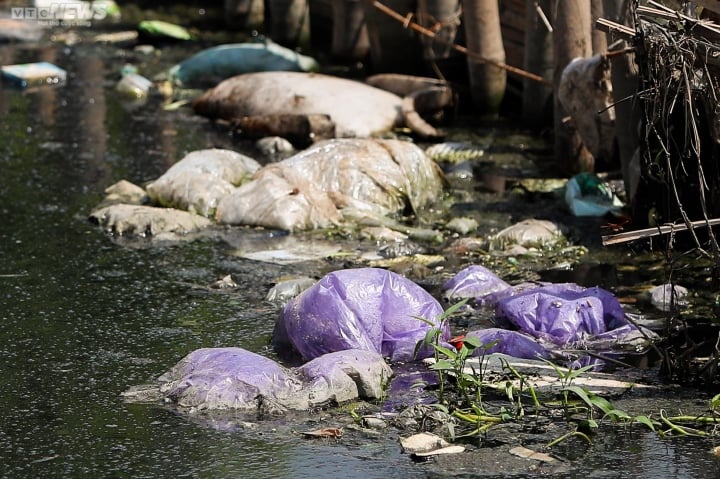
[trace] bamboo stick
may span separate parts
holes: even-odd
[[[498,62],[481,56],[476,53],[469,50],[466,47],[451,43],[448,45],[456,51],[471,57],[478,61],[486,63],[505,70],[511,73],[536,81],[550,85],[549,81],[540,76],[513,66],[508,65],[502,62]],[[370,5],[394,19],[403,24],[404,28],[409,28],[421,34],[433,39],[439,43],[446,43],[440,39],[436,38],[435,32],[424,27],[411,20],[409,16],[404,16],[389,7],[378,1],[372,0],[367,0]]]
[[[632,241],[644,238],[681,231],[688,229],[688,224],[666,224],[651,228],[625,232],[613,235],[606,235],[602,236],[602,243],[604,246]],[[689,223],[689,228],[708,227],[720,225],[720,218],[715,219],[694,221]]]

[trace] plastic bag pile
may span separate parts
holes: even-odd
[[[565,349],[593,349],[595,345],[620,344],[642,336],[651,337],[655,335],[649,331],[641,332],[627,320],[622,306],[613,294],[599,287],[588,288],[572,283],[523,283],[512,287],[483,266],[473,265],[462,270],[444,285],[445,294],[449,299],[472,298],[476,305],[495,308],[495,324],[499,327],[472,332],[467,335],[478,337],[484,345],[497,341],[491,348],[479,352],[499,352],[521,358],[548,358]]]

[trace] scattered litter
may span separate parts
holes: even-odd
[[[317,283],[314,278],[304,277],[300,278],[293,278],[280,281],[268,291],[265,299],[268,301],[286,301],[296,296],[306,289]]]
[[[97,35],[92,39],[96,42],[102,43],[123,44],[128,43],[132,43],[136,41],[138,37],[138,31],[119,31],[121,32],[116,32],[100,34]]]
[[[413,454],[419,457],[425,457],[438,455],[445,454],[455,454],[464,452],[465,448],[463,446],[453,445],[439,449],[422,453],[422,452]]]
[[[538,460],[542,462],[554,462],[557,460],[551,456],[547,454],[531,450],[522,446],[516,446],[509,450],[510,454],[523,458],[532,459]]]
[[[317,71],[320,67],[315,59],[267,40],[262,42],[242,43],[219,45],[199,52],[171,68],[168,72],[169,80],[176,84],[186,87],[213,86],[223,80],[240,74],[265,71]]]
[[[463,217],[453,218],[453,219],[447,223],[446,228],[457,233],[465,235],[478,229],[479,224],[476,219]]]
[[[462,446],[455,446],[451,445],[441,437],[431,433],[423,432],[409,437],[400,439],[400,443],[402,448],[405,453],[423,457],[434,455],[458,453],[464,452],[465,448]]]
[[[576,216],[603,216],[608,213],[617,211],[622,208],[623,204],[607,182],[603,182],[600,178],[593,174],[585,172],[572,177],[567,183],[565,193],[565,200],[571,212]]]
[[[309,438],[341,438],[343,434],[343,428],[323,428],[317,430],[301,432],[302,435]]]
[[[527,219],[512,225],[500,231],[493,238],[491,243],[498,244],[503,248],[507,245],[516,244],[527,247],[533,246],[537,247],[550,246],[555,244],[564,238],[560,229],[557,225],[552,222],[547,220]]]
[[[674,308],[677,309],[688,305],[687,297],[689,293],[686,287],[678,285],[664,284],[655,287],[650,292],[651,303],[657,308],[663,311],[670,311]]]
[[[152,81],[139,74],[132,72],[130,72],[123,75],[116,87],[117,91],[134,99],[142,99],[147,97],[149,91],[152,86]]]
[[[162,21],[152,20],[154,21],[143,21],[139,23],[138,28],[140,35],[156,38],[162,38],[178,40],[190,40],[192,37],[188,30],[178,25]]]
[[[3,83],[7,82],[9,85],[21,88],[25,88],[30,86],[51,85],[57,85],[65,83],[67,76],[66,71],[48,62],[33,63],[9,65],[0,67]]]

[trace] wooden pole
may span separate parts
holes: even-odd
[[[555,20],[553,37],[554,55],[554,93],[554,148],[558,165],[563,169],[565,174],[573,174],[584,171],[594,172],[594,158],[584,145],[581,139],[570,122],[566,120],[567,114],[559,102],[557,93],[562,73],[571,60],[577,57],[586,58],[592,56],[591,31],[592,25],[590,3],[586,1],[576,1],[554,0]]]

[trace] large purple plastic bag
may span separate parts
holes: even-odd
[[[600,334],[613,331],[629,324],[625,317],[623,309],[613,294],[599,287],[586,288],[573,283],[549,284],[525,290],[515,295],[499,299],[496,310],[496,317],[500,327],[506,323],[538,338],[547,340],[559,345],[569,345]]]
[[[501,279],[494,273],[490,270],[480,265],[470,265],[459,272],[443,285],[444,296],[449,299],[466,298],[478,298],[510,288],[510,285]]]
[[[516,358],[527,359],[549,359],[553,357],[553,353],[541,345],[536,339],[518,331],[496,328],[488,328],[469,332],[464,336],[477,338],[481,345],[488,345],[496,340],[497,343],[489,347],[478,347],[473,352],[473,356],[482,356],[483,354],[502,353]]]
[[[376,352],[395,361],[407,361],[415,359],[415,349],[418,342],[423,340],[431,327],[442,327],[441,340],[447,341],[451,335],[447,323],[439,324],[438,317],[444,312],[440,303],[420,286],[400,275],[383,269],[373,268],[355,268],[329,273],[318,282],[287,303],[276,323],[273,341],[277,347],[289,343],[306,361],[327,353],[349,349],[361,349]],[[429,356],[433,353],[428,347],[418,351],[417,360]],[[422,318],[431,322],[432,326],[417,318]]]
[[[196,350],[190,353],[166,373],[159,377],[161,393],[181,407],[193,410],[216,409],[255,409],[257,405],[255,401],[259,394],[274,397],[285,397],[293,395],[301,389],[302,383],[287,369],[270,359],[237,347],[226,348],[205,348]]]

